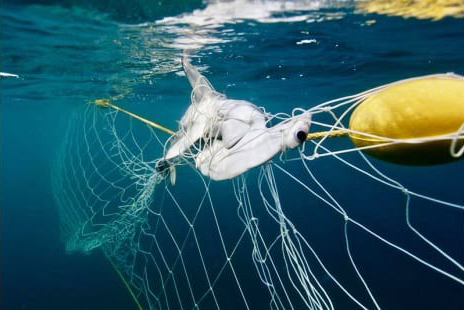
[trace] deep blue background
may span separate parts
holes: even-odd
[[[167,48],[160,43],[177,36],[162,30],[148,31],[147,27],[131,28],[103,14],[78,7],[69,8],[37,5],[14,5],[2,3],[0,7],[0,71],[19,74],[21,79],[0,79],[0,156],[1,256],[1,309],[131,309],[135,305],[105,258],[97,251],[90,255],[66,255],[59,233],[59,217],[52,197],[50,167],[62,142],[70,114],[92,100],[122,93],[127,93],[121,104],[174,128],[188,102],[190,89],[184,78],[174,73],[180,70],[178,59],[181,51]],[[436,22],[396,17],[354,14],[348,9],[343,19],[310,23],[267,24],[251,21],[220,27],[214,35],[233,41],[208,45],[199,53],[195,63],[208,66],[205,72],[218,91],[227,93],[229,97],[246,99],[273,112],[290,112],[293,107],[308,108],[323,101],[347,95],[402,78],[440,72],[464,73],[464,41],[462,19],[447,18]],[[418,277],[418,282],[440,283],[432,286],[416,287],[425,298],[408,301],[410,286],[402,289],[401,268],[391,275],[387,265],[373,271],[381,280],[379,293],[384,303],[397,310],[401,303],[405,309],[463,308],[463,288],[428,271],[422,280],[422,270],[409,260],[400,257],[396,263]],[[371,184],[362,178],[355,180],[322,159],[314,169],[349,208],[352,216],[365,216],[363,221],[374,224],[378,230],[387,232],[394,238],[400,238],[403,228],[391,226],[404,216],[401,208],[389,212],[376,213],[374,188],[352,184]],[[462,162],[427,168],[407,168],[378,163],[413,189],[419,188],[425,194],[462,204],[463,166]],[[423,209],[414,215],[424,231],[440,235],[439,241],[462,262],[462,213],[444,208],[442,213],[424,204]],[[324,213],[310,226],[304,200],[288,195],[296,225],[312,236],[310,241],[323,248],[331,234],[341,237],[340,222],[328,233]],[[353,237],[360,265],[364,265],[368,274],[372,262],[384,255],[383,251],[366,246],[372,240],[356,233]],[[325,257],[332,266],[336,266],[337,252],[330,256],[330,251]],[[317,44],[294,44],[302,39],[317,39]],[[164,71],[159,68],[167,61],[169,69]],[[371,27],[366,25],[366,20],[377,20]],[[283,192],[293,190],[282,183]],[[407,246],[417,249],[410,239]],[[232,34],[220,31],[232,28]]]

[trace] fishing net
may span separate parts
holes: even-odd
[[[311,108],[311,131],[327,130],[320,138],[279,154],[269,161],[233,179],[218,182],[202,175],[195,167],[195,152],[185,154],[177,159],[175,185],[169,176],[169,169],[159,169],[159,161],[166,152],[168,135],[114,109],[88,104],[71,119],[68,132],[53,171],[53,189],[60,216],[62,238],[68,252],[88,253],[99,248],[119,271],[141,308],[160,309],[280,309],[387,308],[400,304],[407,308],[417,304],[424,294],[439,285],[449,288],[450,297],[463,290],[462,247],[463,243],[462,162],[436,167],[410,168],[383,163],[366,156],[345,137],[333,138],[337,130],[350,131],[346,127],[347,115],[363,100],[385,86],[362,93],[330,101]],[[275,125],[292,119],[305,112],[297,108],[290,114],[271,114],[263,109],[269,122]],[[439,296],[436,301],[443,303],[447,296]],[[445,182],[447,191],[436,189]],[[391,296],[401,299],[394,304]],[[446,139],[459,139],[459,134]],[[392,288],[387,282],[398,283]]]

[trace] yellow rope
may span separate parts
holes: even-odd
[[[349,132],[348,131],[344,129],[339,129],[341,130],[337,130],[320,132],[309,133],[307,136],[306,140],[312,140],[321,139],[325,137],[332,138],[345,136],[349,134]]]
[[[114,264],[110,258],[106,255],[105,255],[108,260],[114,269],[121,279],[127,289],[130,293],[134,301],[137,305],[137,307],[139,310],[143,310],[143,309],[140,303],[132,290],[130,286],[127,282],[124,277],[119,270]]]
[[[137,119],[150,126],[166,133],[172,136],[175,132],[157,123],[153,122],[133,113],[123,109],[113,104],[107,99],[98,99],[93,102],[97,107],[112,108],[126,114],[133,118]],[[341,130],[336,130],[320,132],[310,133],[307,136],[306,140],[312,140],[321,139],[325,137],[332,138],[344,136],[348,135],[348,131],[343,129],[339,129]]]
[[[123,109],[113,104],[107,99],[98,99],[94,101],[94,104],[99,107],[109,107],[126,114],[133,118],[137,119],[150,126],[166,133],[170,135],[174,135],[174,131],[171,130],[159,124],[146,119],[133,113]]]

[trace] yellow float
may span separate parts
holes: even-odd
[[[307,134],[307,140],[338,137],[348,135],[356,147],[366,153],[384,161],[408,165],[431,165],[445,163],[462,157],[464,140],[464,77],[452,74],[433,75],[402,81],[388,85],[369,96],[357,106],[350,117],[349,130],[342,129],[325,132],[316,132]],[[100,99],[93,102],[100,107],[112,108],[126,114],[170,135],[175,133],[171,130],[112,104],[109,100]]]
[[[450,150],[453,139],[458,141],[456,147],[463,146],[462,133],[459,138],[459,133],[464,123],[464,79],[452,77],[445,76],[422,78],[400,83],[381,90],[363,101],[352,113],[349,124],[350,131],[349,135],[354,144],[359,148],[364,148],[365,152],[380,159],[391,162],[410,165],[428,165],[448,162],[456,158],[452,156]]]

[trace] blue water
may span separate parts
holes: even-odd
[[[259,19],[239,18],[207,27],[189,25],[181,22],[170,24],[161,18],[190,12],[194,8],[204,9],[206,5],[201,3],[172,5],[165,4],[155,8],[139,4],[125,16],[126,7],[122,5],[110,10],[103,5],[92,7],[83,2],[73,5],[18,3],[2,1],[0,8],[0,71],[16,74],[21,78],[1,78],[0,83],[0,126],[1,288],[0,309],[135,309],[132,299],[111,266],[99,251],[86,255],[65,253],[65,244],[60,235],[60,221],[51,188],[52,179],[51,168],[62,145],[72,114],[82,112],[88,103],[99,98],[118,97],[118,104],[174,129],[190,101],[190,87],[181,73],[180,57],[183,48],[199,42],[188,33],[196,33],[209,40],[194,53],[194,64],[200,66],[217,90],[233,98],[246,99],[273,112],[290,112],[294,107],[309,108],[324,101],[352,94],[389,82],[420,75],[447,72],[464,73],[464,31],[461,19],[449,18],[435,21],[357,13],[349,7],[278,13],[275,18],[307,16],[303,21],[269,23]],[[433,272],[402,256],[393,255],[388,264],[375,265],[375,261],[391,253],[384,247],[377,247],[368,236],[353,234],[358,262],[375,282],[375,292],[385,309],[463,309],[464,291],[462,286]],[[404,219],[404,208],[396,205],[397,196],[387,194],[380,200],[377,195],[379,188],[363,179],[354,177],[342,168],[322,160],[312,167],[351,213],[398,240],[405,229],[394,224]],[[450,202],[462,204],[464,183],[462,161],[435,167],[408,168],[374,161],[383,169],[401,180],[407,187]],[[344,249],[331,246],[331,240],[342,238],[342,226],[333,224],[321,208],[308,211],[306,198],[288,195],[283,200],[293,207],[287,213],[317,248],[327,250],[322,255],[332,268],[343,275],[346,264],[336,263]],[[463,262],[463,213],[419,201],[414,206],[414,220],[455,258]],[[262,288],[254,293],[246,284],[252,309],[267,308],[269,296]],[[439,265],[444,262],[432,253],[423,251],[414,238],[407,238],[403,243]],[[357,309],[354,304],[332,286],[334,302],[341,309]],[[234,218],[236,205],[231,198],[222,207]],[[238,264],[250,269],[250,255]],[[292,193],[293,189],[282,182],[280,191]],[[226,295],[228,283],[216,289]],[[359,292],[359,281],[353,281],[353,289]],[[231,308],[244,306],[230,301]],[[296,44],[303,40],[315,40],[310,43]]]

